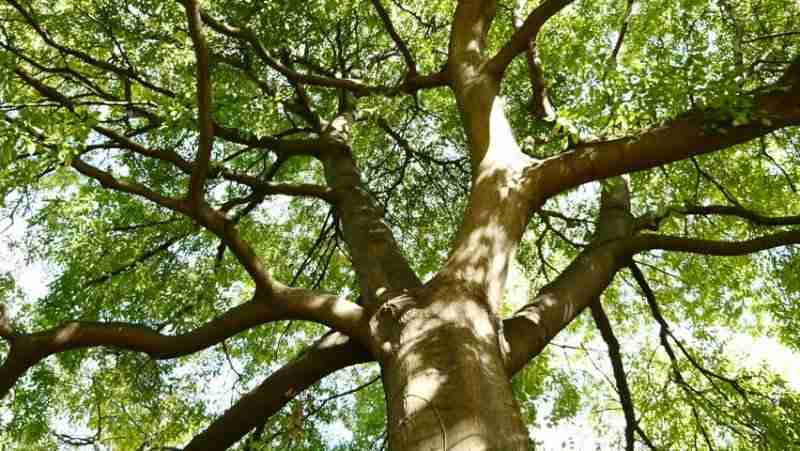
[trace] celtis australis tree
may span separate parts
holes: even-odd
[[[100,449],[283,449],[528,450],[542,440],[543,426],[570,417],[615,449],[800,449],[800,402],[788,384],[763,367],[745,365],[732,351],[763,336],[798,350],[800,339],[800,197],[800,4],[795,0],[411,0],[311,1],[3,0],[0,5],[0,184],[5,230],[15,230],[15,253],[45,266],[49,281],[45,296],[24,296],[18,270],[3,275],[0,323],[0,444],[7,449],[96,446]],[[605,379],[557,363],[554,350],[594,356]],[[556,337],[564,330],[582,350],[572,351]]]

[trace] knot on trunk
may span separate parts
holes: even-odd
[[[381,355],[387,355],[391,354],[399,339],[404,323],[407,319],[407,313],[417,308],[417,298],[406,290],[399,294],[395,293],[383,293],[380,297],[386,299],[380,306],[370,320],[370,329],[377,345],[378,351]]]

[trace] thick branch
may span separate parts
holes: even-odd
[[[487,64],[486,70],[497,77],[501,77],[507,67],[516,56],[525,51],[531,42],[535,41],[538,34],[545,22],[574,0],[545,0],[531,12],[520,28],[514,33],[510,39]]]
[[[544,72],[539,61],[535,42],[531,42],[526,51],[526,58],[532,91],[531,98],[529,102],[529,110],[533,117],[540,120],[552,120],[555,113],[555,109],[550,100],[549,91],[547,87],[547,82],[544,77]]]
[[[10,318],[8,318],[5,304],[0,304],[0,338],[7,340],[13,339],[16,335],[11,323]]]
[[[0,399],[4,396],[25,371],[49,355],[66,351],[88,347],[103,346],[146,353],[153,359],[168,359],[196,352],[216,344],[247,329],[276,320],[296,319],[313,321],[324,324],[366,343],[361,325],[365,319],[360,306],[336,296],[310,290],[294,289],[284,287],[273,296],[264,297],[257,294],[253,300],[235,307],[208,323],[188,333],[175,336],[163,335],[148,328],[127,323],[70,322],[49,330],[32,334],[4,334],[4,338],[11,341],[11,351],[0,371]]]
[[[615,274],[629,258],[629,251],[625,246],[627,236],[632,232],[634,220],[630,212],[630,196],[625,182],[619,177],[604,183],[598,223],[592,242],[554,281],[541,289],[531,303],[521,309],[511,318],[504,322],[504,332],[510,346],[509,371],[512,374],[520,370],[531,359],[543,350],[547,343],[602,294],[611,282]]]
[[[547,83],[538,55],[537,44],[535,40],[532,40],[526,44],[525,55],[525,59],[527,64],[529,80],[531,84],[532,94],[528,106],[529,111],[535,119],[543,121],[552,120],[555,114],[555,111],[550,101]],[[516,10],[513,19],[513,23],[515,31],[520,29],[523,25],[523,21],[519,16]]]
[[[739,217],[757,225],[772,226],[800,225],[800,215],[794,216],[776,217],[766,216],[745,208],[737,206],[717,205],[707,205],[705,206],[688,206],[677,209],[677,212],[688,215],[718,215]]]
[[[185,451],[204,450],[224,450],[232,446],[249,432],[263,423],[296,396],[326,376],[340,369],[356,364],[372,360],[368,353],[340,334],[327,334],[298,358],[270,375],[257,387],[243,397],[186,446]]]
[[[800,124],[800,60],[790,68],[779,82],[758,94],[748,98],[754,106],[748,122],[735,124],[725,111],[709,109],[691,111],[668,122],[664,125],[643,132],[638,135],[614,140],[581,144],[573,150],[554,157],[531,169],[532,174],[542,175],[535,183],[543,189],[546,198],[588,182],[631,172],[638,171],[722,149],[760,137],[780,128]]]
[[[103,346],[146,353],[153,359],[169,359],[193,353],[205,349],[245,330],[278,319],[282,319],[282,315],[263,300],[253,300],[232,309],[206,324],[190,332],[175,336],[163,335],[149,328],[126,323],[102,323],[76,322],[66,323],[53,329],[33,334],[18,334],[11,339],[11,351],[0,369],[0,398],[4,397],[16,382],[28,369],[47,356],[64,351],[96,346]]]
[[[336,213],[341,222],[343,236],[348,246],[355,270],[358,275],[361,288],[361,295],[367,308],[373,308],[378,298],[383,292],[414,288],[421,284],[399,247],[390,228],[383,219],[384,212],[365,188],[361,179],[361,173],[349,148],[347,141],[351,118],[346,114],[332,121],[329,133],[329,139],[338,141],[341,145],[334,151],[325,153],[322,157],[326,180],[336,197]]]
[[[476,69],[485,61],[486,37],[496,13],[497,0],[482,1],[472,0],[459,0],[456,8],[450,36],[448,65],[451,70],[457,72],[458,78],[464,78],[463,71],[468,67],[472,73],[468,74],[466,78],[477,75]]]
[[[723,241],[694,239],[675,236],[648,234],[639,235],[626,241],[626,245],[632,254],[650,250],[662,250],[720,256],[739,256],[788,245],[800,244],[800,230],[793,230],[767,235],[749,240],[737,241]]]

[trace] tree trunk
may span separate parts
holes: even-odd
[[[421,289],[398,296],[383,305],[372,320],[373,331],[379,339],[379,352],[387,403],[389,445],[393,451],[442,450],[528,450],[528,436],[512,393],[509,375],[506,370],[507,347],[502,341],[498,322],[490,312],[485,299],[460,284],[437,281]]]

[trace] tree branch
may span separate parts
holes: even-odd
[[[388,13],[382,4],[380,0],[371,0],[371,1],[386,29],[386,30],[390,35],[404,59],[410,75],[415,75],[417,71],[416,63],[411,53],[403,39],[399,35],[394,26]]]
[[[256,326],[280,319],[284,316],[264,300],[255,299],[238,306],[191,332],[174,336],[163,335],[149,328],[127,323],[108,323],[70,322],[49,330],[32,334],[18,333],[10,337],[3,337],[11,340],[11,350],[0,370],[0,398],[4,397],[22,375],[31,367],[49,355],[70,350],[99,346],[103,346],[146,353],[153,359],[169,359],[193,353],[207,348],[243,331]]]
[[[743,123],[735,123],[725,111],[712,109],[692,110],[668,122],[664,125],[647,130],[637,135],[609,141],[599,141],[581,144],[575,149],[548,159],[530,170],[540,176],[536,182],[547,198],[587,182],[654,167],[722,149],[754,139],[784,127],[800,124],[800,59],[788,69],[778,83],[761,90],[762,93],[744,98],[754,105],[749,120]]]
[[[800,215],[779,217],[766,216],[740,206],[715,205],[695,206],[689,206],[675,209],[678,213],[689,215],[713,215],[732,216],[744,219],[756,225],[771,226],[777,226],[800,225]]]
[[[81,159],[77,157],[72,160],[71,165],[75,169],[82,174],[90,178],[97,180],[103,188],[109,189],[138,196],[171,210],[192,216],[187,209],[185,204],[179,199],[164,196],[152,190],[141,184],[135,182],[118,179],[111,174],[85,162]]]
[[[739,256],[788,245],[800,244],[800,230],[780,232],[748,240],[738,241],[722,241],[695,239],[674,236],[651,234],[643,234],[630,238],[625,245],[631,254],[652,250],[662,250],[719,256]]]
[[[321,159],[329,187],[334,191],[336,198],[336,214],[342,225],[342,233],[349,249],[354,268],[358,276],[364,305],[371,309],[377,306],[378,298],[384,291],[393,291],[417,287],[422,284],[400,249],[392,231],[383,219],[384,212],[364,187],[361,177],[361,172],[349,147],[347,130],[350,126],[351,117],[346,114],[333,120],[326,139],[339,142],[340,146],[336,151],[324,153]]]
[[[507,67],[515,57],[526,50],[531,42],[535,41],[538,34],[545,22],[565,7],[575,0],[545,0],[532,11],[523,23],[521,27],[515,32],[509,40],[487,64],[486,71],[498,78],[501,78]]]
[[[459,0],[456,8],[451,30],[450,37],[448,60],[448,67],[457,73],[462,71],[461,66],[470,66],[475,69],[485,61],[484,51],[486,47],[486,37],[496,14],[497,0],[481,1]]]
[[[362,325],[366,318],[362,307],[339,297],[317,291],[280,287],[270,296],[264,296],[257,292],[252,300],[233,308],[220,316],[191,332],[175,336],[167,336],[145,327],[127,323],[70,322],[46,331],[30,334],[13,333],[9,327],[0,330],[2,338],[11,341],[11,350],[4,364],[0,369],[0,399],[4,396],[25,371],[49,355],[66,351],[88,347],[103,346],[146,353],[153,359],[169,359],[196,352],[209,347],[252,327],[278,320],[296,319],[312,321],[327,325],[366,344],[367,340]]]
[[[218,174],[224,179],[248,186],[253,189],[253,194],[248,198],[279,194],[293,196],[301,196],[318,198],[331,203],[335,201],[334,193],[326,187],[312,184],[272,183],[253,176],[238,173],[222,168]],[[95,125],[92,129],[111,139],[120,148],[129,150],[139,155],[171,163],[186,174],[191,174],[194,167],[193,163],[185,160],[178,154],[170,149],[150,149],[110,129]],[[142,185],[128,182],[126,189],[122,186],[126,183],[117,179],[116,184],[104,185],[106,187],[142,196],[161,205],[174,210],[179,206],[176,199],[168,204],[163,203],[165,198]],[[74,167],[84,174],[99,181],[103,179],[110,183],[114,177],[110,174],[93,167],[84,162],[79,160]],[[46,136],[26,127],[26,131],[39,141],[41,145],[50,148],[56,149],[46,142]],[[31,78],[22,78],[37,83],[42,91],[54,96],[60,96],[58,92]],[[311,140],[306,143],[286,143],[285,147],[299,148],[314,145]],[[18,123],[17,119],[5,115],[1,118],[10,123]],[[67,107],[72,106],[68,99],[63,99]],[[19,72],[27,77],[27,73]],[[186,212],[178,208],[176,211]]]
[[[10,319],[7,315],[7,309],[5,304],[0,303],[0,338],[4,339],[9,341],[14,339],[17,335],[11,323]]]
[[[269,376],[256,388],[241,398],[221,416],[211,423],[205,431],[194,437],[184,450],[191,451],[221,450],[229,448],[249,432],[263,423],[300,393],[326,376],[340,369],[356,364],[372,360],[367,352],[340,334],[326,334],[316,343],[295,360],[281,368]]]
[[[718,387],[715,381],[721,381],[732,387],[748,404],[747,408],[754,408],[747,399],[747,392],[738,381],[712,371],[701,365],[688,351],[682,342],[673,334],[658,305],[655,294],[644,275],[635,262],[630,262],[629,268],[636,281],[643,293],[653,317],[659,325],[659,336],[661,345],[664,349],[669,359],[674,380],[685,393],[690,402],[697,398],[703,399],[703,393],[692,386],[683,375],[680,368],[678,358],[674,349],[670,343],[669,338],[673,340],[694,369],[700,372],[706,379],[717,393],[727,400],[728,396],[722,388]],[[698,416],[694,404],[692,410],[697,424],[708,446],[713,449],[711,442],[707,433]],[[722,424],[733,432],[744,436],[733,424],[721,422],[719,418],[715,418],[718,424]],[[732,408],[726,407],[719,409],[714,409],[720,414],[736,422],[736,418],[726,413]],[[744,423],[747,428],[754,429],[752,424]],[[711,401],[706,400],[710,405]]]
[[[136,267],[161,253],[166,251],[175,244],[192,234],[189,232],[184,232],[165,240],[160,244],[154,248],[148,249],[128,262],[96,277],[83,284],[82,288],[85,289],[97,285],[102,284],[118,275],[126,272]]]
[[[258,292],[262,295],[275,295],[281,291],[286,297],[292,295],[288,289],[273,279],[265,269],[262,261],[249,244],[242,239],[232,220],[221,212],[205,206],[198,207],[188,204],[183,200],[164,196],[138,183],[115,178],[112,174],[87,163],[78,157],[74,157],[70,165],[83,175],[95,179],[105,188],[142,197],[168,209],[182,213],[195,220],[217,235],[234,254],[254,281]],[[334,200],[332,192],[321,187],[276,185],[263,182],[258,179],[222,170],[222,173],[229,179],[253,186],[262,192],[279,191],[286,193],[312,195],[329,200]],[[326,317],[338,323],[338,327],[345,326],[347,332],[366,340],[361,322],[361,307],[356,312],[349,308],[335,312],[349,317],[341,323],[342,316]],[[20,69],[15,72],[27,83],[44,95],[57,100],[75,113],[73,105],[70,100],[54,89],[47,86],[30,76]],[[343,303],[317,299],[316,308],[311,315],[317,315],[326,309],[328,314],[342,307]],[[155,156],[155,152],[131,142],[127,144],[132,150]],[[291,305],[280,305],[281,308],[296,308]],[[37,139],[44,140],[44,136],[36,134]],[[183,166],[189,170],[193,166]],[[286,298],[284,303],[290,299]]]
[[[61,53],[71,56],[86,64],[93,66],[100,69],[114,73],[124,78],[136,81],[145,87],[153,91],[169,97],[175,97],[175,93],[169,90],[152,83],[143,78],[132,69],[128,69],[122,68],[104,61],[99,60],[84,52],[67,47],[60,44],[53,39],[34,18],[32,13],[24,9],[17,0],[5,0],[10,4],[22,15],[24,19],[34,30],[47,45]]]
[[[633,9],[634,4],[636,0],[627,0],[627,3],[621,27],[615,44],[609,59],[610,66],[616,65],[618,58],[621,49],[630,24],[630,19]]]
[[[334,144],[318,139],[298,139],[294,140],[286,139],[280,139],[269,136],[257,137],[238,129],[226,127],[217,123],[214,123],[215,136],[224,140],[254,148],[263,148],[273,150],[277,155],[290,156],[310,156],[319,157],[320,152]]]
[[[590,245],[578,255],[558,277],[539,291],[532,301],[504,322],[504,332],[510,346],[509,362],[508,366],[510,374],[517,372],[531,359],[540,353],[549,342],[554,337],[588,306],[598,298],[611,282],[616,273],[629,258],[629,250],[624,246],[633,229],[634,219],[630,212],[630,195],[625,181],[618,177],[604,183],[597,226]]]
[[[214,135],[214,127],[211,114],[212,91],[210,75],[210,60],[208,46],[205,35],[202,29],[203,25],[198,2],[194,0],[180,0],[185,7],[188,23],[189,32],[193,42],[196,59],[197,73],[197,95],[198,115],[199,147],[191,176],[188,198],[193,209],[199,209],[204,201],[204,186],[208,174]]]
[[[626,451],[633,451],[635,444],[634,434],[638,433],[642,439],[647,444],[650,449],[655,449],[649,438],[639,426],[636,418],[632,395],[628,383],[620,350],[620,345],[613,331],[613,329],[599,299],[591,304],[591,313],[595,323],[599,330],[607,346],[609,358],[611,362],[618,394],[622,405],[626,423],[625,433],[626,447]]]
[[[270,55],[258,39],[255,33],[247,28],[230,26],[202,11],[201,15],[204,22],[219,33],[248,43],[262,62],[282,75],[288,80],[294,83],[341,89],[349,92],[358,97],[373,95],[393,96],[402,93],[410,94],[420,90],[447,85],[447,71],[442,71],[428,75],[408,74],[402,83],[393,87],[368,85],[356,80],[322,76],[298,72],[283,64],[277,59]]]
[[[555,114],[555,110],[550,100],[547,84],[541,64],[539,60],[536,40],[534,39],[527,43],[525,51],[525,58],[528,69],[528,74],[532,92],[528,105],[529,111],[535,119],[543,121],[552,120]],[[513,24],[515,31],[520,29],[523,25],[523,21],[518,15],[518,11],[514,10]]]

